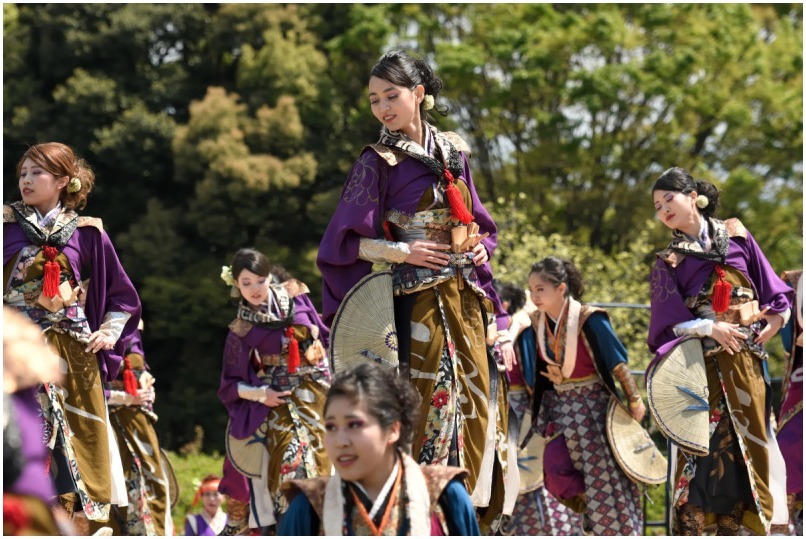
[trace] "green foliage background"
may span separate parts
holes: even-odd
[[[216,396],[226,327],[235,313],[218,273],[239,246],[257,246],[309,285],[318,304],[321,286],[314,256],[353,159],[379,132],[366,99],[367,75],[376,60],[388,47],[403,47],[431,61],[446,85],[438,100],[451,108],[438,127],[458,131],[472,146],[474,181],[500,226],[499,250],[492,262],[498,278],[524,284],[530,264],[549,254],[568,257],[580,266],[588,282],[588,302],[647,303],[651,254],[664,245],[669,233],[654,220],[649,190],[654,179],[670,165],[684,166],[723,189],[721,215],[741,217],[779,271],[802,267],[803,33],[801,4],[3,4],[4,202],[18,199],[14,165],[29,144],[56,139],[72,146],[94,166],[98,180],[85,213],[101,217],[144,302],[146,356],[158,380],[158,426],[163,444],[173,450],[194,440],[194,425],[204,427],[203,451],[222,450],[226,415]],[[611,310],[616,331],[629,348],[634,369],[647,364],[645,310]],[[781,353],[773,349],[772,375],[780,374]]]

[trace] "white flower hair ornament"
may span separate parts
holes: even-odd
[[[75,193],[81,191],[81,184],[80,180],[76,177],[71,177],[68,183],[67,188],[68,193]]]
[[[695,201],[695,205],[700,209],[704,209],[709,205],[709,201],[707,197],[704,195],[698,195]]]
[[[222,266],[222,270],[220,276],[223,281],[229,286],[236,287],[236,282],[233,276],[231,266]]]
[[[424,110],[430,110],[434,108],[435,100],[433,95],[427,94],[424,97]]]

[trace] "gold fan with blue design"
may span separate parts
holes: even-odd
[[[342,301],[332,323],[330,339],[330,357],[332,372],[337,373],[369,360],[391,369],[398,369],[398,343],[394,317],[394,303],[392,277],[392,272],[387,270],[372,273],[360,280],[346,295]]]

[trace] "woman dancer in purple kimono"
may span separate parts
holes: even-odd
[[[505,493],[506,474],[517,471],[506,462],[507,399],[506,384],[485,347],[486,322],[495,323],[499,330],[506,330],[509,320],[493,289],[489,259],[496,245],[496,226],[478,198],[468,164],[469,148],[455,133],[440,132],[427,121],[443,84],[426,63],[400,51],[392,51],[382,57],[369,74],[368,99],[373,114],[383,126],[377,143],[364,148],[353,167],[320,246],[317,262],[323,276],[323,310],[325,322],[330,324],[342,299],[353,286],[372,271],[373,263],[392,263],[401,376],[409,377],[422,396],[420,420],[415,432],[412,455],[419,463],[460,466],[468,469],[467,486],[479,513],[483,533],[496,524],[501,513],[510,514],[517,494],[517,480],[506,483],[515,486]],[[478,231],[475,240],[452,249],[452,231],[461,226]],[[510,340],[502,336],[504,358],[510,362],[514,355]]]
[[[690,456],[680,449],[676,460],[672,458],[672,512],[673,534],[702,535],[704,526],[715,524],[719,535],[736,535],[741,524],[760,535],[768,535],[782,503],[777,494],[784,472],[779,467],[783,462],[769,422],[771,397],[764,346],[789,318],[792,291],[775,273],[751,234],[738,219],[719,220],[716,216],[719,194],[713,184],[705,181],[695,181],[687,171],[676,167],[665,171],[654,185],[652,194],[657,216],[672,232],[672,241],[658,256],[651,275],[651,314],[648,343],[656,362],[687,336],[701,338],[707,370],[711,419],[710,455],[702,457]],[[757,301],[755,314],[742,316],[738,306]]]
[[[19,161],[17,169],[22,200],[3,208],[4,303],[19,310],[40,326],[47,340],[66,362],[67,373],[62,386],[45,383],[39,397],[46,424],[47,445],[53,450],[53,463],[50,467],[63,506],[72,517],[79,533],[88,531],[87,519],[97,522],[108,522],[110,503],[126,506],[127,502],[122,467],[110,424],[103,384],[114,379],[119,370],[127,340],[136,329],[140,318],[140,300],[98,218],[79,217],[75,210],[83,208],[94,185],[94,174],[84,161],[76,157],[69,147],[60,143],[44,143],[30,147]]]
[[[329,333],[308,296],[308,288],[277,266],[272,266],[263,254],[253,249],[240,249],[233,257],[231,269],[226,268],[222,278],[237,289],[239,300],[237,316],[231,324],[225,347],[219,396],[229,413],[229,434],[237,439],[262,438],[268,452],[263,463],[263,477],[249,480],[253,507],[270,506],[274,514],[262,521],[253,514],[251,521],[260,527],[277,523],[288,506],[280,491],[283,481],[329,475],[331,466],[323,445],[324,423],[321,415],[330,379],[325,353]],[[230,459],[237,468],[237,456],[230,454]],[[271,500],[263,501],[267,494]]]

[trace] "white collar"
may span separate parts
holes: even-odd
[[[62,205],[60,200],[55,207],[43,216],[37,208],[32,208],[34,211],[37,218],[37,223],[41,228],[45,226],[47,221],[53,222],[58,215],[62,209]]]
[[[374,519],[375,516],[380,510],[389,494],[393,486],[399,470],[399,461],[396,457],[395,464],[391,473],[377,497],[374,501],[372,508],[369,514],[370,519]],[[356,482],[354,483],[368,498],[369,495],[364,487],[360,483]]]
[[[218,534],[223,530],[227,523],[227,516],[225,512],[219,507],[216,512],[216,514],[211,518],[204,509],[200,514],[214,532]]]
[[[425,478],[419,465],[408,454],[400,454],[403,470],[407,501],[406,512],[410,523],[409,536],[429,536],[431,532],[431,513],[430,498]],[[344,529],[343,525],[345,501],[342,490],[343,482],[337,471],[329,480],[326,487],[322,512],[322,528],[325,536],[342,536]]]

